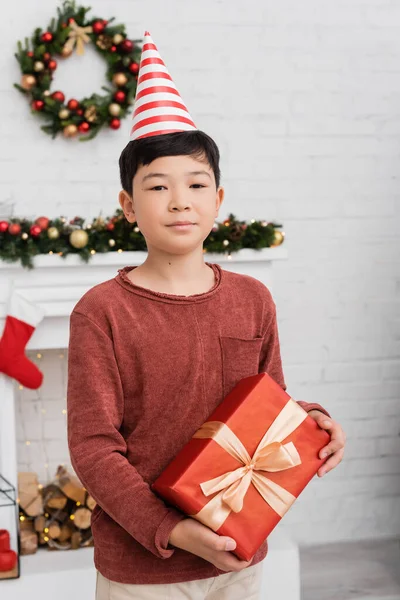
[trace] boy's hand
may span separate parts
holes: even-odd
[[[192,518],[186,518],[179,522],[171,532],[169,539],[170,544],[178,548],[183,549],[204,559],[211,563],[219,569],[225,571],[240,571],[250,565],[251,561],[241,561],[229,551],[235,549],[236,543],[232,538],[224,536],[220,536],[204,525]],[[227,547],[228,542],[232,545]]]
[[[345,433],[340,425],[332,419],[326,416],[325,414],[318,410],[312,410],[307,414],[310,416],[316,421],[320,428],[328,431],[331,436],[331,442],[321,450],[318,457],[325,458],[325,456],[331,455],[330,457],[318,471],[318,476],[321,477],[334,468],[341,462],[343,458],[346,439]]]

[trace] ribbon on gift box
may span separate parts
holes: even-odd
[[[267,477],[262,472],[276,472],[286,470],[301,464],[301,459],[295,445],[291,442],[282,445],[281,441],[288,437],[307,417],[307,413],[291,398],[268,429],[251,457],[240,440],[226,424],[218,421],[208,421],[194,434],[193,438],[212,439],[243,466],[200,484],[203,492],[207,497],[218,492],[198,513],[192,516],[215,531],[221,527],[231,512],[239,513],[242,509],[245,496],[251,484],[255,487],[262,497],[280,517],[284,516],[296,499],[290,492]]]

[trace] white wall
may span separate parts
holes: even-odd
[[[400,11],[399,3],[380,0],[280,0],[219,1],[155,0],[151,2],[97,0],[94,12],[103,18],[114,15],[126,25],[131,37],[138,38],[148,27],[198,127],[211,134],[220,146],[226,199],[220,218],[232,212],[242,219],[261,218],[282,220],[291,258],[275,267],[275,296],[279,312],[282,352],[289,391],[298,399],[321,401],[343,425],[349,439],[346,460],[323,480],[314,480],[286,517],[294,536],[303,543],[400,534],[400,380],[399,253]],[[3,7],[3,33],[0,40],[0,94],[2,110],[0,145],[0,203],[11,205],[16,215],[84,215],[111,214],[117,206],[119,154],[129,138],[129,118],[118,132],[105,131],[88,144],[52,139],[40,131],[38,120],[30,114],[24,98],[10,86],[19,79],[18,65],[12,55],[16,42],[39,25],[45,26],[56,9],[57,2],[43,0],[34,8],[29,0],[18,0]],[[89,51],[80,69],[73,72],[73,63],[60,64],[53,89],[62,89],[69,95],[81,95],[101,88],[101,67]]]

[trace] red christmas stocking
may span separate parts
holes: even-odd
[[[41,308],[25,299],[21,295],[14,291],[11,296],[3,334],[0,343],[0,373],[3,373],[15,379],[22,385],[31,389],[36,389],[40,387],[43,379],[43,375],[36,366],[25,356],[25,348],[36,327],[43,318],[44,312]]]

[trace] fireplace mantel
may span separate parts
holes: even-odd
[[[12,291],[16,291],[27,299],[36,303],[44,309],[45,314],[44,318],[35,331],[28,345],[28,350],[38,350],[67,348],[69,336],[69,318],[74,306],[86,291],[95,285],[114,277],[119,269],[126,265],[138,265],[143,263],[147,256],[147,252],[112,252],[103,254],[95,254],[87,265],[76,255],[70,255],[64,259],[56,255],[41,255],[34,258],[34,270],[28,270],[15,263],[0,263],[0,330],[2,331],[7,313],[8,301]],[[231,255],[206,253],[205,258],[206,262],[217,263],[224,269],[252,276],[263,282],[269,289],[273,290],[273,262],[287,258],[286,247],[276,247],[259,250],[244,249]],[[14,399],[15,382],[0,373],[0,471],[13,485],[17,486],[16,429]],[[2,520],[2,527],[9,529],[13,534],[13,516],[10,511],[9,526]],[[12,537],[12,546],[16,549],[16,533]]]

